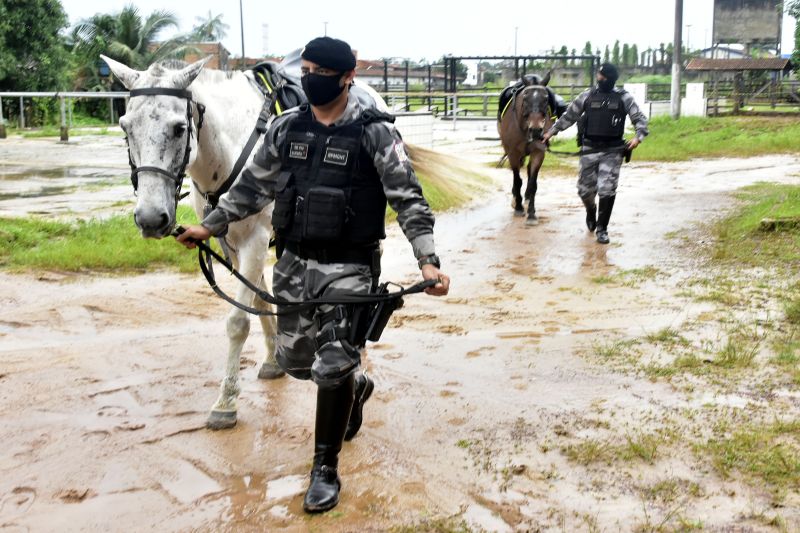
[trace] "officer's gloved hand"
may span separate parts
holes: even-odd
[[[450,277],[443,273],[435,266],[431,264],[427,264],[422,267],[421,273],[424,280],[440,280],[434,287],[426,288],[425,292],[430,295],[437,296],[443,296],[447,295],[449,291]]]

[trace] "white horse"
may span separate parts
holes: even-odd
[[[155,63],[145,71],[136,71],[123,64],[103,56],[115,76],[130,90],[156,88],[191,91],[191,99],[171,94],[150,94],[130,99],[126,114],[118,120],[128,139],[131,164],[141,170],[138,174],[138,196],[133,218],[145,238],[163,238],[169,236],[175,225],[176,197],[176,176],[184,165],[192,181],[191,202],[199,217],[203,217],[206,201],[203,194],[217,191],[229,175],[253,130],[266,98],[254,83],[251,72],[224,72],[202,69],[208,58],[176,70]],[[263,273],[272,231],[271,216],[273,205],[269,204],[259,213],[244,220],[230,224],[225,240],[230,249],[233,263],[244,277],[263,288],[268,286]],[[229,343],[225,377],[222,381],[219,395],[208,417],[207,426],[212,429],[230,428],[236,424],[241,350],[250,330],[250,315],[234,307],[228,314],[226,326]],[[267,353],[258,374],[261,379],[273,379],[284,375],[274,358],[276,327],[274,316],[259,316],[264,333]],[[239,283],[234,297],[238,302],[265,310],[270,307]],[[360,99],[386,111],[386,105],[379,95],[366,85],[359,84],[360,91],[354,92]],[[285,66],[299,75],[299,54],[295,53],[293,60]],[[248,161],[261,145],[261,139],[248,157]],[[185,161],[187,146],[190,151]]]

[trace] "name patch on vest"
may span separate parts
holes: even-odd
[[[346,166],[348,161],[349,153],[347,150],[340,149],[328,147],[326,151],[324,158],[324,162],[327,163],[342,166]]]
[[[291,142],[289,156],[291,158],[306,160],[308,156],[309,145],[304,143]]]

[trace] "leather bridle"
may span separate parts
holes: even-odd
[[[191,91],[180,89],[151,87],[130,90],[129,98],[148,96],[171,96],[185,99],[187,101],[186,112],[187,129],[186,134],[186,144],[183,159],[178,171],[174,173],[156,166],[136,166],[132,158],[129,145],[128,148],[129,164],[131,168],[131,181],[135,193],[138,189],[138,175],[143,172],[153,172],[163,176],[174,183],[176,207],[182,197],[180,192],[190,159],[191,149],[191,141],[193,129],[193,102],[198,108],[198,123],[197,127],[198,135],[203,124],[205,108],[203,104],[194,102]]]

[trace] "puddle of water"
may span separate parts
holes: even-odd
[[[307,480],[306,476],[294,475],[267,482],[266,494],[268,499],[273,500],[279,500],[292,497],[305,492],[307,484]]]
[[[176,470],[172,478],[161,481],[161,485],[170,495],[183,504],[189,504],[205,496],[220,492],[224,489],[215,481],[197,468],[191,464],[183,460],[179,460],[174,463]]]
[[[496,516],[487,508],[472,503],[467,509],[463,515],[463,519],[469,524],[476,527],[481,530],[499,533],[511,533],[512,529],[507,523],[500,518]]]
[[[128,188],[124,170],[86,167],[66,167],[38,168],[0,165],[0,216],[23,216],[27,214],[36,214],[51,215],[79,212],[95,209],[129,197],[116,192],[110,195],[108,191],[119,189],[122,185]]]

